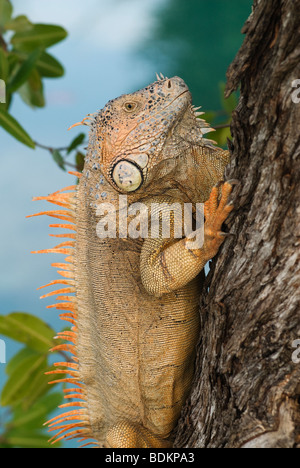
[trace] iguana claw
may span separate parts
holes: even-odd
[[[209,259],[213,258],[226,237],[228,237],[228,233],[221,232],[222,225],[234,208],[233,202],[227,203],[232,192],[233,185],[237,185],[238,181],[234,180],[229,181],[220,183],[214,186],[211,192],[209,199],[205,202],[204,207],[205,224],[204,225],[204,244],[203,248],[208,258]]]

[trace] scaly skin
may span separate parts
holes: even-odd
[[[230,183],[217,183],[223,179],[224,168],[229,161],[229,153],[215,147],[213,142],[204,138],[204,134],[211,130],[191,105],[191,95],[184,81],[177,77],[170,79],[160,79],[144,89],[109,102],[91,121],[90,141],[83,174],[78,187],[70,187],[71,192],[61,192],[42,198],[70,210],[52,212],[52,215],[71,222],[68,228],[74,231],[71,242],[64,242],[55,248],[43,252],[55,252],[68,254],[65,264],[56,264],[64,278],[65,289],[45,295],[64,294],[60,299],[63,303],[52,307],[70,310],[61,317],[72,322],[73,330],[59,336],[74,344],[59,345],[53,350],[73,352],[74,364],[58,363],[59,367],[69,367],[70,378],[62,379],[77,386],[73,393],[82,399],[79,410],[71,411],[50,421],[50,426],[60,430],[53,441],[66,437],[93,438],[98,447],[172,447],[172,433],[190,389],[194,371],[195,346],[199,336],[198,300],[204,265],[216,254],[225,237],[220,228],[234,207],[228,201],[232,188]],[[163,238],[161,231],[157,238],[133,239],[117,230],[115,238],[99,238],[99,202],[110,203],[119,211],[119,195],[127,195],[127,205],[141,201],[148,209],[155,203],[163,203],[166,210],[172,203],[177,203],[174,213],[185,203],[205,203],[204,245],[196,249],[190,250],[186,238]],[[134,218],[129,216],[128,223]]]

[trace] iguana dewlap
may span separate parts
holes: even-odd
[[[63,241],[56,247],[41,252],[66,254],[65,262],[56,264],[62,279],[50,284],[62,284],[63,288],[47,294],[43,297],[56,296],[60,302],[50,307],[63,310],[62,319],[71,322],[72,330],[59,333],[59,337],[67,342],[54,347],[56,351],[70,352],[73,356],[70,362],[57,363],[57,374],[68,374],[60,381],[74,384],[64,392],[71,401],[62,406],[67,411],[49,422],[51,430],[59,430],[53,441],[68,438],[93,439],[98,447],[168,447],[172,445],[172,433],[190,389],[194,371],[195,346],[199,336],[198,301],[202,271],[208,260],[215,256],[225,237],[220,228],[234,206],[227,201],[232,189],[230,183],[218,184],[229,161],[229,153],[214,146],[214,142],[205,139],[204,135],[212,129],[201,119],[191,103],[191,95],[183,79],[175,77],[171,79],[162,78],[143,89],[110,101],[98,114],[90,118],[90,139],[83,174],[76,173],[80,179],[79,185],[68,187],[49,196],[36,198],[60,205],[60,210],[42,213],[61,219],[60,223],[51,226],[70,230],[70,234],[57,234]],[[121,215],[120,200],[126,200],[129,208],[134,202],[150,208],[153,203],[183,207],[184,203],[205,203],[204,245],[197,249],[189,250],[186,238],[174,238],[174,226],[171,224],[171,237],[163,238],[161,232],[157,238],[131,238],[118,223]],[[117,229],[113,238],[99,237],[99,205],[116,208]],[[129,209],[128,224],[133,219]]]

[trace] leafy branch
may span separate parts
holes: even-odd
[[[45,107],[44,84],[45,79],[54,79],[64,76],[64,69],[60,62],[48,52],[50,48],[67,37],[67,32],[61,26],[45,24],[34,24],[24,15],[14,17],[12,2],[8,0],[0,0],[0,127],[21,143],[33,149],[41,148],[49,152],[58,166],[64,170],[69,166],[80,171],[83,166],[84,156],[80,150],[81,146],[85,144],[85,134],[81,133],[74,138],[69,145],[63,147],[47,146],[34,140],[11,112],[12,103],[15,96],[19,95],[25,104],[33,109]],[[22,447],[27,448],[49,448],[48,437],[43,428],[43,424],[62,401],[62,390],[53,391],[53,385],[49,386],[49,381],[54,380],[52,375],[44,374],[54,369],[51,362],[49,351],[61,342],[52,338],[57,334],[44,321],[30,314],[18,312],[0,316],[0,335],[14,340],[23,344],[23,348],[6,364],[7,379],[1,391],[0,436],[0,448]],[[63,357],[63,361],[72,361],[66,351],[54,351]],[[5,83],[5,103],[2,96],[3,82]],[[75,154],[75,163],[70,162],[68,158]]]
[[[1,406],[7,410],[1,413],[0,426],[0,447],[49,447],[47,441],[49,437],[44,433],[43,424],[62,401],[61,391],[52,392],[49,383],[54,377],[45,373],[54,369],[49,360],[49,349],[53,348],[63,342],[54,339],[55,331],[39,318],[23,312],[15,312],[4,316],[0,316],[0,334],[25,345],[6,365],[6,373],[8,377],[1,394]],[[64,361],[72,361],[67,353],[63,351],[56,351],[63,357]]]
[[[74,164],[65,160],[61,153],[61,149],[49,148],[45,145],[39,144],[32,138],[21,123],[12,115],[10,111],[14,96],[18,94],[26,105],[33,109],[45,107],[46,103],[44,92],[44,80],[59,78],[64,75],[64,66],[48,51],[52,46],[64,40],[67,36],[66,30],[61,26],[49,24],[34,24],[25,15],[13,16],[13,7],[10,0],[0,0],[0,80],[5,83],[5,102],[0,103],[0,125],[3,129],[20,142],[33,149],[37,147],[48,149],[57,165],[64,170],[66,165],[81,171],[83,163],[83,155],[78,149],[84,139],[80,133],[65,149],[67,157],[72,151],[76,160]]]
[[[83,169],[85,155],[78,149],[82,146],[86,146],[85,135],[83,132],[78,135],[72,141],[69,146],[65,147],[60,147],[56,148],[39,143],[35,141],[35,146],[48,151],[51,155],[54,161],[61,169],[66,170],[66,167],[69,167],[78,171],[82,171]],[[70,163],[67,159],[70,154],[75,151],[75,163]]]

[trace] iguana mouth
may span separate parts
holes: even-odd
[[[164,109],[166,109],[175,102],[181,97],[185,94],[189,93],[190,95],[190,93],[189,89],[187,89],[175,97],[172,101],[165,106]]]

